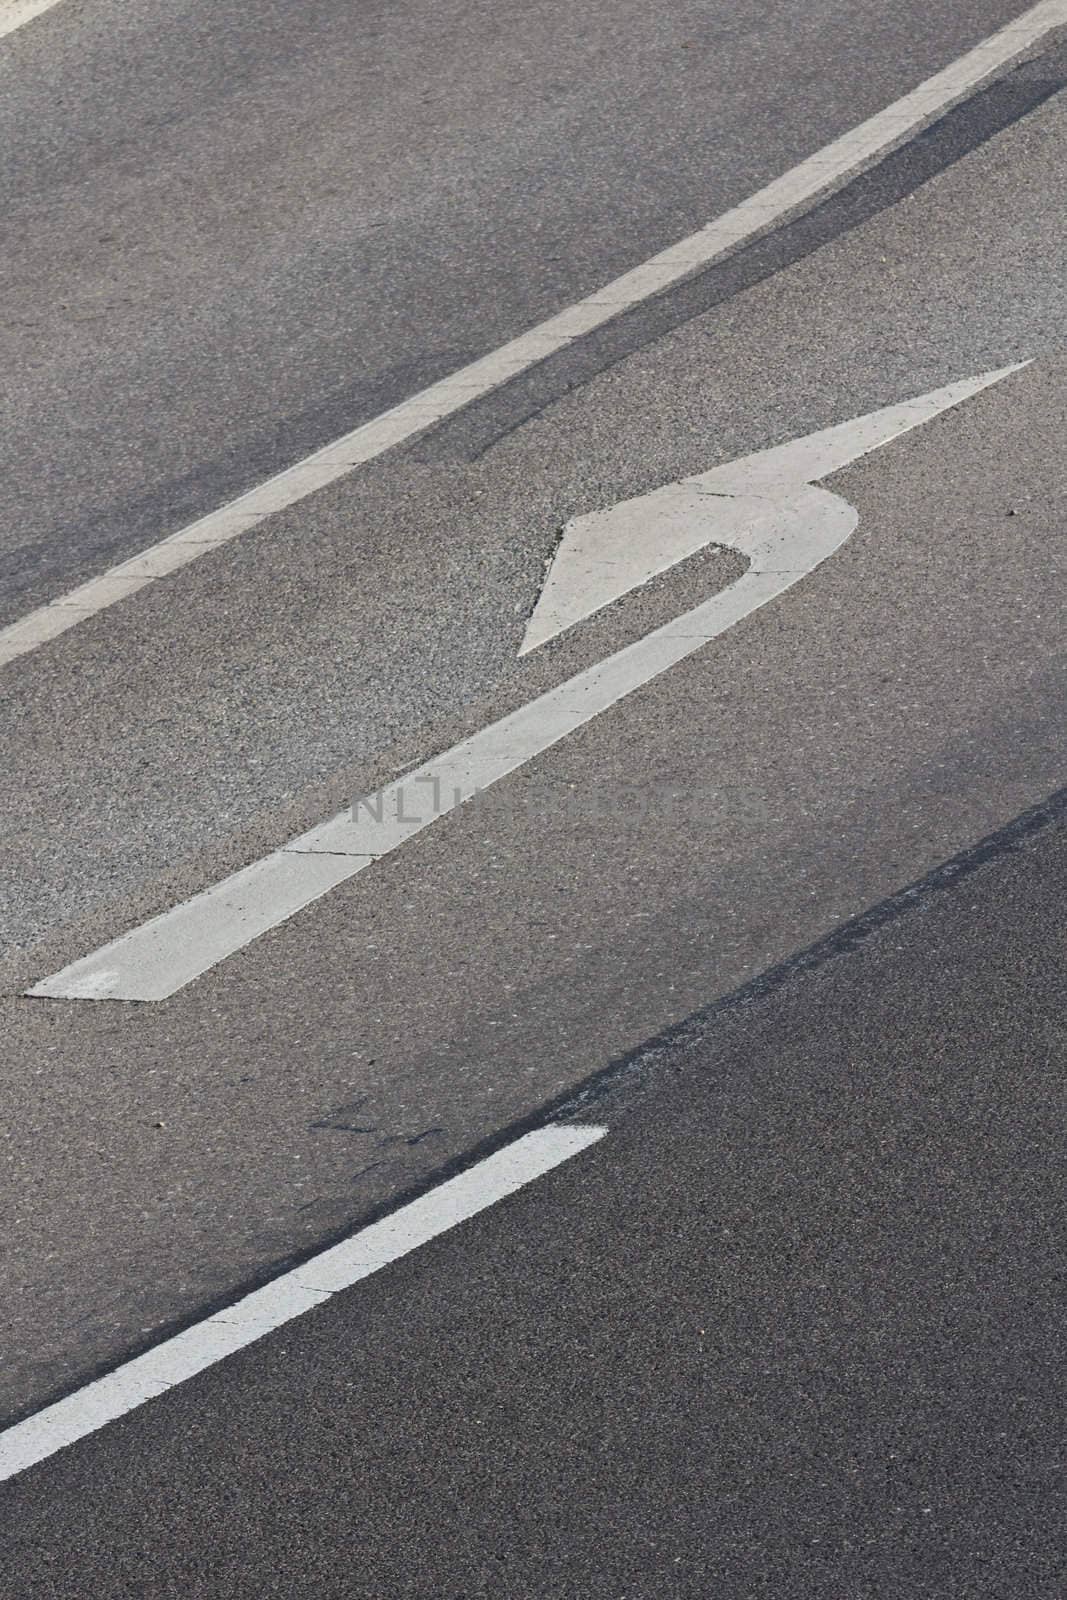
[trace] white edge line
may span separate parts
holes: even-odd
[[[606,1136],[606,1126],[553,1124],[528,1133],[415,1200],[220,1311],[118,1367],[110,1373],[0,1433],[0,1482],[11,1478],[252,1343],[515,1192]]]
[[[0,630],[0,667],[30,652],[147,585],[171,575],[206,553],[249,531],[262,521],[409,439],[631,307],[738,249],[813,199],[824,194],[930,122],[1058,27],[1067,26],[1067,0],[1043,0],[891,105],[821,149],[712,222],[501,347],[406,400],[211,513]]]

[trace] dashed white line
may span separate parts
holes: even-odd
[[[241,1299],[0,1434],[0,1481],[9,1479],[254,1342],[513,1193],[601,1139],[608,1130],[602,1126],[554,1124],[529,1133],[412,1202]]]
[[[732,252],[837,187],[867,165],[907,139],[1058,28],[1067,26],[1067,0],[1043,0],[902,98],[810,156],[716,220],[490,354],[424,390],[210,514],[0,630],[0,666],[34,650],[152,582],[168,578],[193,561],[255,527],[264,520],[393,448],[618,315]]]

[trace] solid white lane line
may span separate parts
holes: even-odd
[[[371,1226],[327,1250],[232,1305],[135,1358],[99,1380],[0,1433],[0,1481],[8,1479],[211,1366],[510,1195],[604,1137],[606,1127],[558,1124],[535,1130]]]
[[[61,0],[0,0],[0,37],[11,33],[31,20],[54,7]]]
[[[675,560],[710,542],[724,542],[747,558],[748,568],[731,586],[682,616],[564,682],[268,856],[33,985],[29,996],[81,1000],[157,1001],[168,997],[227,957],[508,775],[789,588],[839,547],[856,525],[857,513],[842,497],[806,484],[805,478],[829,473],[1007,376],[1016,366],[962,382],[714,469],[670,487],[665,519],[649,511],[645,531],[651,546],[638,549],[634,562],[609,562],[607,575],[579,587],[579,602],[596,608],[670,562],[653,558],[658,526]],[[561,620],[558,595],[546,624],[556,631],[575,620],[572,614]],[[665,491],[644,497],[646,507],[657,505]],[[688,521],[675,515],[684,500]]]
[[[146,584],[174,574],[184,566],[427,428],[631,307],[669,287],[773,227],[915,133],[1054,30],[1067,25],[1067,0],[1043,0],[899,100],[809,157],[722,216],[529,331],[358,428],[238,498],[106,572],[0,630],[0,666],[34,650]]]

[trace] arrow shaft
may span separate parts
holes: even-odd
[[[316,899],[376,861],[650,682],[786,590],[848,537],[855,522],[855,515],[839,517],[833,535],[815,531],[807,548],[808,565],[791,570],[749,570],[725,590],[542,695],[390,785],[236,874],[35,985],[29,995],[74,999],[158,1000],[166,998]],[[811,507],[823,530],[826,510],[819,504]]]

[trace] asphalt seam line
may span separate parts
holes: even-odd
[[[31,652],[153,582],[171,576],[196,559],[246,533],[265,520],[415,436],[640,303],[659,294],[768,231],[817,198],[824,197],[865,166],[908,139],[1055,30],[1067,26],[1067,0],[1043,0],[900,99],[819,150],[715,220],[523,334],[329,444],[227,504],[0,630],[0,666]]]
[[[13,1477],[221,1361],[507,1197],[606,1136],[605,1126],[554,1124],[530,1132],[347,1239],[332,1246],[221,1311],[197,1323],[69,1395],[0,1433],[0,1482]]]

